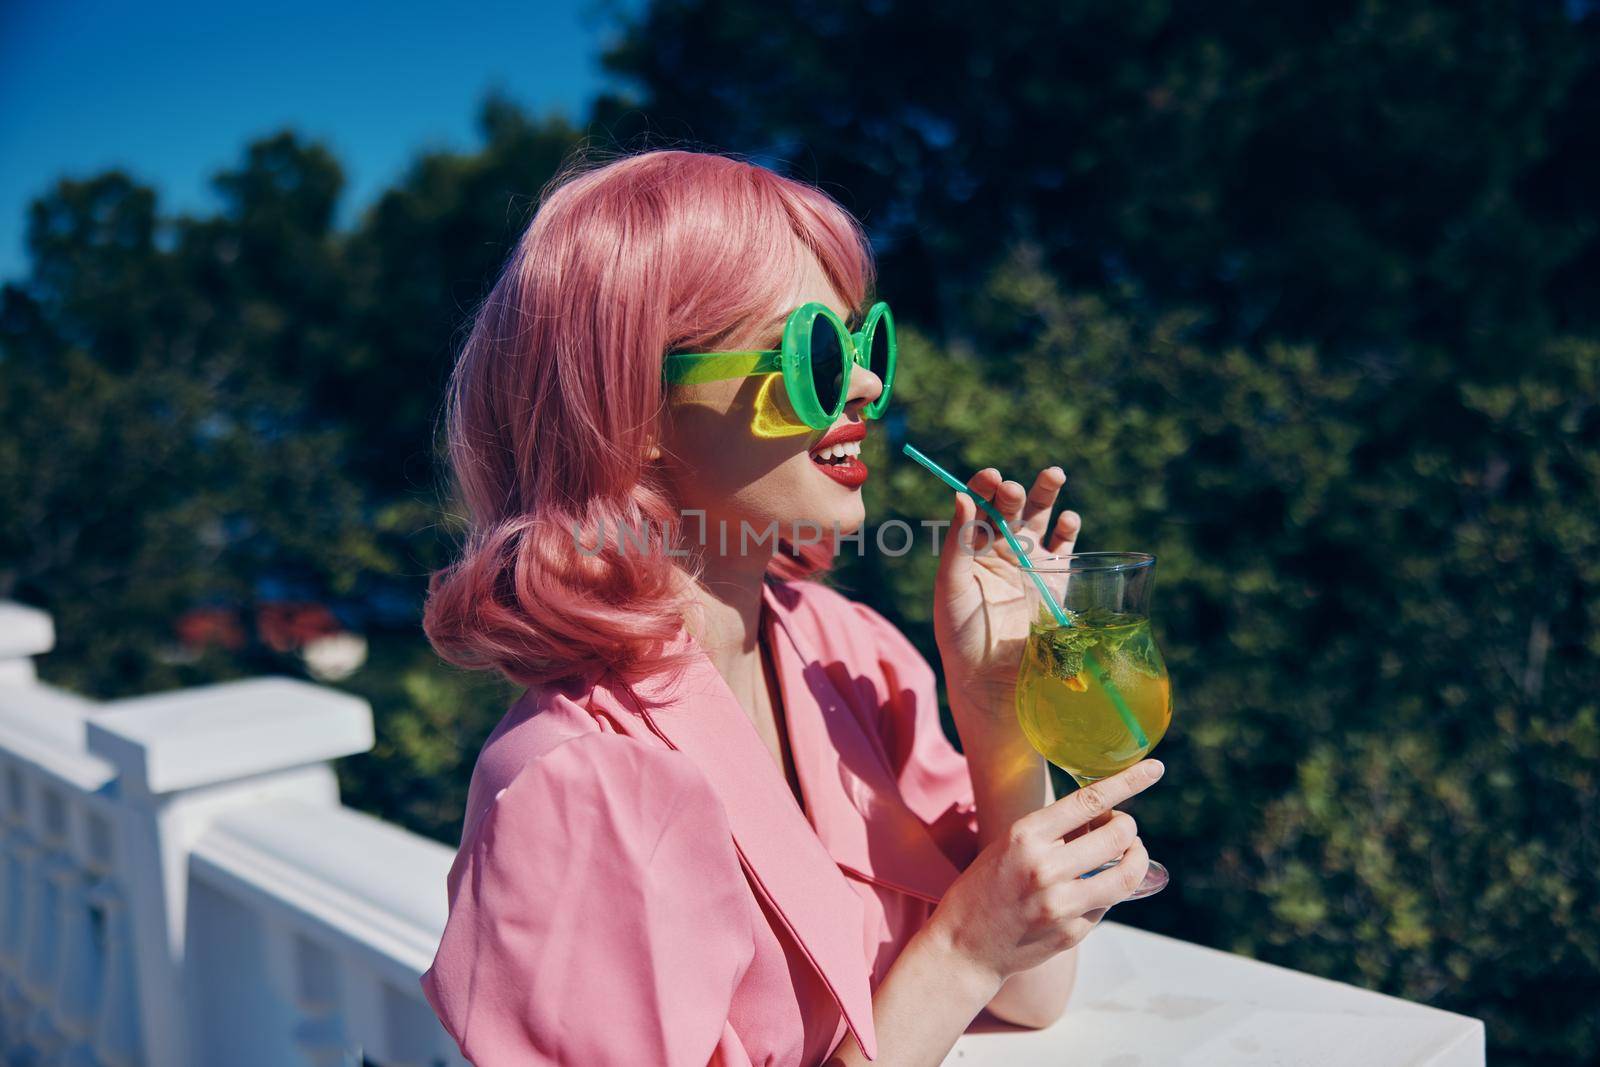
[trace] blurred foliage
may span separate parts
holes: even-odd
[[[561,118],[537,122],[501,98],[488,99],[479,117],[485,146],[473,154],[424,154],[349,234],[332,228],[343,172],[325,149],[286,131],[255,143],[213,182],[223,207],[210,218],[163,217],[155,193],[119,171],[61,183],[33,204],[29,221],[30,277],[5,286],[0,311],[0,500],[0,595],[44,607],[56,619],[57,647],[40,666],[49,681],[105,699],[265,672],[304,673],[299,657],[275,651],[253,629],[243,647],[174,657],[178,617],[191,608],[224,606],[251,618],[259,605],[286,599],[330,604],[346,626],[369,637],[370,662],[344,684],[373,700],[379,741],[372,753],[340,762],[340,777],[349,802],[449,842],[460,832],[468,775],[479,746],[508,702],[506,684],[443,667],[417,627],[427,575],[450,557],[455,530],[434,463],[434,431],[457,332],[528,218],[534,195],[578,137]]]
[[[1590,875],[1600,863],[1600,507],[1600,342],[1561,339],[1528,359],[1517,383],[1480,387],[1446,368],[1442,388],[1427,388],[1426,369],[1392,383],[1304,346],[1213,349],[1190,341],[1199,318],[1179,311],[1142,324],[1112,313],[1101,298],[1062,291],[1026,246],[1014,250],[974,301],[978,322],[1009,329],[1009,342],[978,355],[903,330],[902,425],[892,441],[873,443],[879,471],[866,487],[873,519],[949,517],[950,493],[889,451],[907,437],[963,472],[991,465],[1024,482],[1053,462],[1070,472],[1065,503],[1085,516],[1079,548],[1152,550],[1159,558],[1153,619],[1175,682],[1175,723],[1157,753],[1170,769],[1162,785],[1132,805],[1151,849],[1176,875],[1164,896],[1117,919],[1485,1018],[1506,1061],[1585,1063],[1600,1039],[1600,889]],[[928,590],[937,561],[922,544],[907,557],[851,556],[842,584],[901,620],[932,656]],[[1449,448],[1416,432],[1391,439],[1381,409],[1399,426],[1446,421],[1462,428]]]
[[[1503,345],[1561,322],[1597,326],[1593,281],[1600,272],[1600,25],[1593,2],[1462,3],[1374,0],[1181,4],[1166,0],[1068,0],[971,5],[954,0],[872,0],[852,6],[740,0],[664,0],[642,6],[604,61],[639,88],[635,97],[602,99],[596,113],[616,137],[645,128],[787,160],[792,171],[826,186],[870,226],[898,304],[947,336],[962,329],[961,296],[981,282],[1010,239],[1038,242],[1048,267],[1071,288],[1099,291],[1131,284],[1148,301],[1206,307],[1217,339],[1281,339],[1386,346],[1403,337],[1450,342],[1455,359],[1501,357]]]
[[[869,515],[916,521],[949,516],[948,493],[891,451],[907,436],[960,472],[992,464],[1018,480],[1059,462],[1089,548],[1152,550],[1160,558],[1155,615],[1178,696],[1163,785],[1135,805],[1153,850],[1176,874],[1168,893],[1117,918],[1486,1018],[1495,1063],[1600,1063],[1600,809],[1596,754],[1600,693],[1600,409],[1600,14],[1593,3],[1174,4],[1167,0],[986,5],[876,0],[850,8],[727,0],[664,0],[644,6],[605,59],[635,90],[597,106],[613,137],[653,130],[767,157],[838,195],[868,226],[879,254],[881,293],[910,325],[895,419],[872,445]],[[931,656],[927,595],[935,560],[923,553],[850,559],[841,583],[903,624]]]
[[[889,451],[909,436],[958,471],[993,465],[1016,479],[1056,462],[1069,472],[1066,502],[1085,516],[1081,547],[1150,549],[1161,558],[1154,612],[1179,699],[1163,785],[1135,805],[1153,852],[1175,872],[1172,889],[1117,919],[1486,1018],[1494,1062],[1589,1064],[1600,1046],[1600,788],[1600,562],[1600,19],[1592,2],[1178,5],[1150,0],[988,6],[874,0],[852,8],[729,0],[654,0],[622,23],[605,63],[630,86],[598,101],[584,129],[489,98],[478,151],[427,153],[346,232],[332,225],[344,178],[329,152],[288,132],[256,142],[215,182],[222,208],[202,219],[162,214],[155,193],[119,171],[58,183],[32,206],[30,276],[5,287],[0,320],[0,595],[44,606],[58,621],[58,650],[40,663],[47,679],[103,698],[303,666],[257,639],[187,661],[162,655],[184,610],[292,597],[326,603],[370,641],[370,662],[344,685],[374,702],[379,744],[339,766],[346,801],[453,844],[473,759],[514,693],[506,683],[440,666],[416,627],[426,575],[451,557],[457,521],[441,493],[433,435],[459,333],[557,165],[586,136],[603,148],[700,147],[737,151],[824,186],[867,223],[906,346],[895,411],[869,443],[873,521],[948,517],[949,494]],[[934,562],[924,533],[915,553],[848,558],[835,580],[898,621],[931,657],[928,594]]]

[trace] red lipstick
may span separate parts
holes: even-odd
[[[866,425],[860,421],[836,426],[827,433],[809,450],[810,458],[822,473],[848,488],[857,488],[867,480],[869,470],[859,457],[859,444],[866,436]]]

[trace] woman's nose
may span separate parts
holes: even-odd
[[[879,397],[883,390],[883,381],[866,366],[857,364],[851,371],[850,383],[845,405],[847,409],[853,408],[858,411]]]

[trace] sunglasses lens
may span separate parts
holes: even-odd
[[[813,320],[810,335],[810,363],[816,395],[824,411],[831,414],[838,408],[842,396],[844,367],[844,352],[838,332],[826,317],[819,315]]]

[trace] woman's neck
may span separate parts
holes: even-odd
[[[698,610],[691,611],[686,626],[749,712],[765,704],[766,683],[760,653],[761,622],[765,560],[752,557],[711,557],[704,558],[702,573],[691,589]]]

